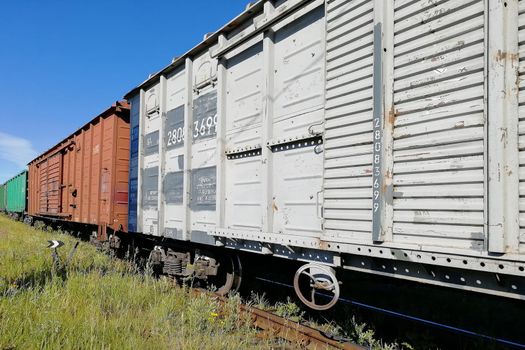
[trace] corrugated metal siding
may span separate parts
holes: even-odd
[[[41,182],[40,189],[41,187],[40,196],[40,213],[56,214],[60,212],[61,208],[61,188],[62,180],[61,182],[62,174],[62,155],[58,154],[48,159],[40,165],[40,176]]]
[[[324,214],[326,234],[340,241],[348,240],[370,240],[372,227],[372,160],[373,148],[372,144],[373,72],[373,37],[374,19],[373,2],[366,0],[334,0],[327,3],[327,60],[325,146]]]
[[[138,200],[137,196],[138,192],[138,175],[139,141],[140,134],[139,133],[140,109],[140,96],[138,95],[130,100],[131,107],[130,118],[130,126],[131,132],[130,137],[130,151],[129,174],[129,206],[128,221],[129,231],[133,232],[137,232],[137,210]]]
[[[520,184],[519,189],[520,199],[519,203],[520,215],[519,219],[520,225],[520,239],[522,250],[525,250],[525,0],[519,0],[519,15],[518,19],[519,31],[518,35],[519,39],[519,91],[519,161],[520,167],[519,176]]]
[[[116,230],[127,230],[128,199],[129,133],[128,108],[126,102],[115,105],[29,164],[30,179],[29,184],[29,215],[52,217],[79,223],[108,226]]]
[[[396,113],[394,128],[394,240],[397,242],[449,246],[478,250],[482,249],[484,237],[484,70],[485,61],[484,1],[446,1],[442,2],[395,0],[394,75],[394,106]]]
[[[6,209],[8,212],[19,213],[23,213],[26,211],[27,195],[27,172],[25,171],[11,179],[6,183],[7,198]]]

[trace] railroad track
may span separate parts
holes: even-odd
[[[348,341],[334,339],[329,337],[318,330],[287,319],[261,309],[243,304],[239,304],[239,309],[240,313],[248,316],[255,327],[260,330],[260,337],[266,339],[273,339],[278,338],[288,342],[296,348],[312,350],[317,349],[333,349],[356,350],[361,350],[365,348]],[[201,289],[195,289],[195,293],[203,293],[211,295],[222,304],[226,302],[227,298],[211,292]]]

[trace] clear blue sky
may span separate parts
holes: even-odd
[[[26,0],[22,1],[2,1],[0,8],[0,184],[25,168],[25,164],[38,154],[46,150],[84,124],[154,72],[169,64],[172,58],[185,52],[202,40],[204,33],[215,31],[228,21],[244,10],[248,0],[142,0],[86,0]]]

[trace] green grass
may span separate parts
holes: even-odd
[[[232,349],[267,348],[269,344],[257,338],[257,333],[246,319],[242,319],[237,310],[239,300],[235,297],[223,308],[210,296],[189,294],[187,290],[173,286],[167,279],[156,279],[135,273],[134,268],[125,262],[113,260],[86,243],[81,243],[70,265],[64,274],[54,273],[50,249],[46,248],[48,239],[58,239],[66,243],[60,250],[63,261],[76,241],[71,237],[55,233],[47,233],[31,228],[0,215],[0,349],[213,349]]]
[[[53,239],[63,241],[66,245],[59,249],[61,261],[65,261],[77,241],[68,235],[31,228],[19,222],[15,222],[0,213],[0,350],[24,349],[258,349],[295,347],[278,339],[262,339],[247,319],[241,318],[238,311],[239,297],[232,297],[224,307],[208,295],[191,293],[186,289],[175,286],[168,279],[156,279],[150,276],[138,273],[133,265],[125,261],[113,259],[97,250],[90,243],[80,243],[68,267],[62,271],[56,271],[47,241]],[[370,349],[410,349],[410,345],[386,344],[376,339],[373,331],[351,318],[348,325],[320,324],[307,320],[301,308],[290,300],[270,305],[263,295],[253,294],[249,304],[332,334],[344,336]]]

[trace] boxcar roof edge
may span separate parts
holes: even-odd
[[[114,103],[108,108],[86,123],[67,136],[61,139],[61,141],[52,146],[44,152],[41,153],[27,164],[29,165],[40,160],[54,150],[64,142],[71,138],[81,130],[85,128],[98,119],[101,118],[124,111],[124,110],[129,112],[130,107],[126,100],[121,100]]]
[[[7,180],[4,183],[0,184],[0,186],[3,186],[17,177],[24,174],[25,173],[29,172],[28,171],[26,168],[25,170],[23,170],[19,172],[15,175],[11,177]]]
[[[171,64],[157,72],[150,75],[147,79],[124,95],[125,99],[129,100],[129,97],[134,95],[139,90],[150,85],[160,79],[160,76],[167,74],[174,70],[185,62],[185,59],[201,51],[214,42],[222,34],[226,34],[232,31],[249,18],[253,16],[254,12],[262,9],[264,3],[268,0],[259,0],[252,4],[248,4],[245,10],[219,29],[208,36],[198,44],[183,54],[174,58]]]

